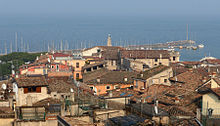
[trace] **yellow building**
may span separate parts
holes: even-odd
[[[134,77],[134,89],[137,90],[141,90],[146,89],[152,85],[155,84],[161,84],[170,86],[171,84],[169,80],[170,77],[173,77],[173,74],[172,67],[164,66],[165,65],[160,65],[158,66],[153,68],[140,73],[135,79]]]

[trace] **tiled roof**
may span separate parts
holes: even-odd
[[[202,62],[210,64],[220,64],[220,59],[207,59],[203,61]]]
[[[34,103],[33,106],[48,106],[48,104],[49,102],[49,105],[56,104],[61,104],[61,101],[58,99],[48,98],[44,98],[46,99],[43,99]]]
[[[159,59],[161,58],[164,59],[169,59],[170,57],[169,51],[165,50],[121,50],[120,53],[121,58],[125,58],[140,59],[157,59],[155,58]]]
[[[69,77],[49,77],[47,80],[49,87],[48,85],[48,90],[51,92],[63,93],[67,93],[70,92],[71,87],[73,90],[77,88],[76,87],[70,79],[69,81]]]
[[[121,71],[111,71],[104,68],[104,69],[97,70],[93,72],[89,72],[84,74],[83,77],[83,82],[87,84],[117,84],[115,83],[120,84],[126,84],[126,83],[128,84],[133,83],[133,79],[132,78],[136,76],[136,73],[135,72]],[[100,82],[97,82],[98,77],[100,80]],[[127,81],[124,80],[124,78],[127,78]]]
[[[0,107],[0,118],[14,118],[15,116],[15,112],[9,107]]]
[[[220,87],[220,78],[216,77],[217,78],[213,78],[213,79]]]
[[[173,84],[183,83],[180,86],[184,88],[184,87],[188,89],[194,90],[200,86],[202,84],[209,80],[210,78],[207,71],[205,69],[201,68],[196,68],[198,69],[191,69],[174,77],[172,77],[169,79],[173,82],[176,82]]]
[[[119,60],[119,51],[117,50],[109,50],[101,52],[102,53],[102,57],[106,60]]]
[[[111,90],[112,92],[112,97],[132,97],[137,95],[139,91],[133,90],[134,89],[125,88],[122,88],[118,89]],[[109,95],[110,91],[108,91],[108,94],[103,94],[106,96],[108,96]]]
[[[77,118],[78,117],[61,117],[64,121],[65,119],[65,123],[66,122],[72,126],[94,126],[94,124],[89,122],[89,117],[88,120],[85,116],[85,118],[81,117]]]
[[[169,69],[170,68],[172,67],[161,65],[158,66],[153,68],[145,71],[140,74],[137,75],[137,79],[144,79],[145,80],[151,77],[164,71],[165,70]],[[142,73],[143,75],[144,76],[141,75]]]
[[[18,87],[22,87],[35,86],[47,86],[48,84],[44,76],[39,76],[37,77],[24,77],[16,78],[16,81],[18,85]]]
[[[220,100],[220,88],[214,88],[210,89],[219,97]]]
[[[58,53],[54,53],[53,56],[54,58],[59,57],[67,57],[72,56],[68,54]]]

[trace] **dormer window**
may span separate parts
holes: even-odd
[[[142,78],[144,76],[142,72],[140,75]]]

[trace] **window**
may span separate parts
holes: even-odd
[[[130,85],[130,88],[133,89],[135,87],[132,85]]]
[[[26,87],[28,88],[24,88],[24,93],[41,93],[41,87]]]
[[[76,78],[79,78],[79,73],[76,73]]]
[[[164,83],[167,83],[167,79],[164,79]]]
[[[52,70],[54,67],[55,66],[51,66]]]
[[[176,57],[173,57],[173,61],[177,60],[176,59]]]
[[[100,53],[102,51],[99,49],[97,49],[97,53]]]
[[[95,88],[91,87],[89,88],[92,90]]]
[[[110,86],[106,86],[106,89],[110,89]]]
[[[115,84],[114,89],[119,89],[119,87],[120,86],[116,85]]]
[[[79,68],[79,62],[76,62],[76,68]]]
[[[155,62],[158,62],[158,59],[155,59]]]
[[[55,98],[57,95],[54,95]]]
[[[59,70],[59,65],[56,65],[56,70]]]

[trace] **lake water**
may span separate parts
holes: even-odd
[[[81,16],[76,17],[72,16],[68,17],[34,17],[1,17],[0,24],[0,53],[4,53],[5,49],[5,42],[8,49],[7,51],[10,52],[10,43],[12,43],[13,49],[15,51],[15,31],[18,35],[18,44],[19,50],[24,50],[23,45],[29,42],[29,51],[47,51],[48,47],[48,42],[51,47],[60,48],[60,41],[63,40],[63,48],[76,49],[89,47],[99,45],[106,45],[106,40],[109,33],[112,35],[112,43],[116,46],[121,46],[139,44],[148,44],[171,41],[182,40],[186,40],[186,24],[189,24],[189,38],[196,41],[199,44],[204,44],[205,48],[194,51],[195,50],[179,50],[181,53],[181,60],[198,60],[205,56],[211,56],[220,58],[220,19],[216,18],[184,18],[175,18],[141,17],[79,17]],[[22,45],[21,36],[24,40]]]

